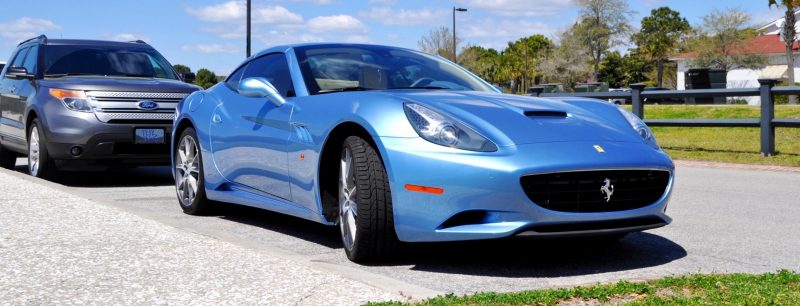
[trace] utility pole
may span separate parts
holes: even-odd
[[[465,12],[468,10],[464,8],[456,8],[454,5],[453,10],[452,22],[453,24],[453,56],[452,61],[457,64],[457,48],[456,29],[456,12]]]
[[[246,50],[246,57],[250,58],[251,54],[251,0],[247,0],[246,17]]]

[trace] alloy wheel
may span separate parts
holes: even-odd
[[[198,191],[199,171],[199,154],[196,141],[192,136],[186,136],[181,139],[178,147],[176,159],[176,181],[177,191],[181,204],[185,206],[191,205],[194,201]]]
[[[38,127],[34,125],[30,130],[28,159],[29,171],[32,176],[37,176],[39,172],[40,166],[40,147],[39,138]]]
[[[356,223],[358,211],[357,202],[357,192],[353,159],[352,153],[349,148],[344,148],[341,159],[340,164],[339,195],[339,223],[344,244],[346,249],[351,250],[355,241],[357,229]]]

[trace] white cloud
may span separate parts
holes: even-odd
[[[246,6],[245,1],[235,0],[219,4],[197,8],[191,7],[187,8],[188,13],[204,21],[217,22],[243,22],[246,18]],[[278,5],[276,6],[268,6],[260,7],[254,6],[252,10],[252,22],[255,24],[282,24],[303,23],[303,17],[290,11],[284,7]]]
[[[147,36],[140,34],[125,33],[121,33],[121,34],[114,35],[106,38],[110,38],[111,40],[120,41],[132,41],[141,40],[147,42],[151,39]]]
[[[574,6],[574,0],[539,0],[535,1],[527,0],[457,0],[458,3],[462,4],[465,8],[484,11],[488,11],[494,14],[504,16],[551,16],[556,15]]]
[[[238,46],[230,44],[195,44],[193,45],[183,45],[182,48],[183,51],[194,51],[204,53],[237,53],[242,51]]]
[[[508,42],[512,42],[524,37],[540,34],[550,38],[558,29],[551,25],[540,22],[519,21],[505,20],[487,19],[480,22],[471,22],[460,27],[457,36],[465,38],[466,42],[472,43],[486,47],[501,50],[505,48]]]
[[[352,35],[345,38],[345,42],[352,43],[367,43],[371,42],[371,41],[367,35]]]
[[[9,40],[14,43],[17,43],[23,40],[31,38],[44,33],[43,32],[61,29],[61,26],[49,20],[29,17],[22,17],[12,22],[6,23],[0,23],[0,37]]]
[[[429,25],[441,24],[449,20],[448,18],[449,10],[432,10],[428,9],[416,10],[407,10],[405,9],[395,10],[389,7],[375,7],[370,10],[359,13],[360,16],[372,20],[380,22],[386,25],[398,25],[402,26]]]
[[[366,26],[358,19],[349,15],[340,14],[342,15],[324,16],[318,16],[308,21],[307,28],[313,33],[336,32],[340,33],[367,32],[368,30]]]

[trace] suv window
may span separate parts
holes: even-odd
[[[249,64],[245,64],[238,69],[228,77],[228,79],[224,82],[234,91],[238,91],[238,86],[244,72],[246,68]]]
[[[29,49],[29,50],[22,65],[22,67],[26,68],[28,72],[28,73],[33,74],[35,73],[36,65],[37,67],[38,57],[38,46],[34,46],[30,48]]]
[[[242,79],[253,77],[262,77],[266,79],[274,86],[283,97],[294,97],[295,93],[288,64],[284,54],[280,53],[273,53],[253,60],[244,70]]]
[[[52,45],[48,45],[44,50],[43,69],[45,77],[58,77],[68,75],[89,75],[112,76],[158,78],[179,79],[167,60],[153,49],[98,46]]]
[[[24,63],[25,56],[30,48],[30,47],[22,49],[17,53],[16,57],[10,63],[9,67],[22,67],[23,61]]]

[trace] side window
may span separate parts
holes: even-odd
[[[28,72],[28,73],[33,74],[35,73],[38,62],[38,46],[34,46],[29,49],[29,50],[27,55],[22,65],[22,67],[26,68]]]
[[[247,65],[242,66],[234,72],[227,78],[225,82],[233,91],[237,91],[238,93],[238,86],[244,71],[249,64],[245,64]]]
[[[11,67],[22,67],[25,57],[25,56],[30,48],[26,48],[19,51],[14,59],[10,64]]]
[[[262,77],[266,79],[275,86],[279,93],[284,97],[294,97],[295,93],[289,70],[289,67],[284,54],[279,53],[264,56],[256,59],[251,62],[244,71],[242,79],[253,77]]]
[[[8,67],[11,67],[20,66],[24,60],[26,52],[27,52],[28,48],[24,48],[26,49],[21,49],[16,52],[18,53],[13,54],[12,57],[6,65]],[[4,71],[5,69],[6,67],[4,67]]]

